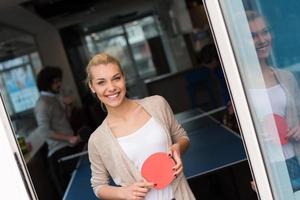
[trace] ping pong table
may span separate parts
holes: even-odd
[[[208,116],[200,110],[194,109],[176,115],[177,120],[179,121],[187,132],[191,143],[187,152],[183,155],[184,171],[185,174],[188,179],[194,178],[207,173],[212,172],[225,167],[233,165],[246,160],[246,156],[241,138],[240,136],[224,126],[212,117]],[[90,200],[97,199],[92,190],[90,183],[90,166],[88,156],[84,154],[81,158],[76,169],[73,174],[63,199],[66,200],[75,200],[88,199]]]

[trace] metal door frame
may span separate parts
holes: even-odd
[[[33,200],[38,199],[23,157],[13,130],[11,124],[9,116],[6,111],[3,100],[1,95],[0,102],[0,150],[1,154],[0,159],[0,172],[1,176],[0,183],[0,187],[2,188],[0,196],[11,199],[24,199]]]
[[[221,0],[204,0],[204,4],[212,32],[220,57],[227,83],[228,84],[233,102],[234,108],[238,118],[239,124],[242,134],[244,145],[255,182],[256,182],[257,192],[260,199],[267,200],[272,200],[274,199],[264,162],[255,131],[254,124],[250,112],[245,92],[237,64],[235,56],[224,19],[221,8],[220,3]]]

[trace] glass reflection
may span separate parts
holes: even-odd
[[[230,39],[244,87],[255,129],[274,197],[274,199],[300,199],[300,173],[299,160],[300,152],[299,148],[300,134],[300,107],[299,103],[300,93],[298,83],[300,81],[299,74],[299,62],[300,58],[299,49],[299,28],[298,23],[300,16],[298,11],[300,7],[300,3],[295,1],[286,3],[278,0],[272,1],[267,0],[263,1],[235,0],[237,1],[220,1]]]
[[[253,11],[246,11],[246,13],[253,41],[259,62],[265,86],[264,88],[254,88],[250,89],[250,95],[258,117],[262,124],[264,140],[265,143],[270,149],[268,156],[269,156],[272,165],[280,165],[281,160],[285,161],[291,182],[294,191],[300,189],[300,168],[297,157],[298,153],[294,150],[300,138],[300,132],[299,123],[295,120],[297,117],[297,107],[296,100],[300,93],[297,83],[293,75],[289,72],[285,70],[281,70],[275,67],[270,60],[270,56],[272,47],[272,35],[269,26],[264,17]],[[283,158],[282,160],[281,153],[277,150],[281,150],[283,154]],[[270,104],[270,108],[264,105]],[[280,145],[281,149],[275,148]]]

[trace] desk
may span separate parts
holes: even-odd
[[[243,161],[246,160],[246,156],[242,142],[239,136],[222,125],[212,118],[208,116],[194,119],[189,121],[185,119],[201,114],[201,111],[195,110],[191,110],[176,115],[176,117],[188,133],[191,143],[190,147],[183,157],[184,167],[184,172],[188,179],[196,177]],[[77,169],[73,174],[73,175],[66,192],[64,198],[66,200],[96,199],[90,186],[90,169],[87,154],[81,158],[81,159]]]

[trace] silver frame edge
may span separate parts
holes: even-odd
[[[226,75],[226,80],[229,86],[230,90],[231,96],[234,102],[234,108],[237,115],[241,131],[245,149],[252,169],[252,175],[254,176],[259,197],[264,200],[274,200],[269,180],[267,174],[262,155],[256,135],[255,130],[247,101],[235,57],[224,20],[219,2],[219,0],[203,0],[205,8],[217,48],[218,46],[219,53],[223,67],[223,69]]]

